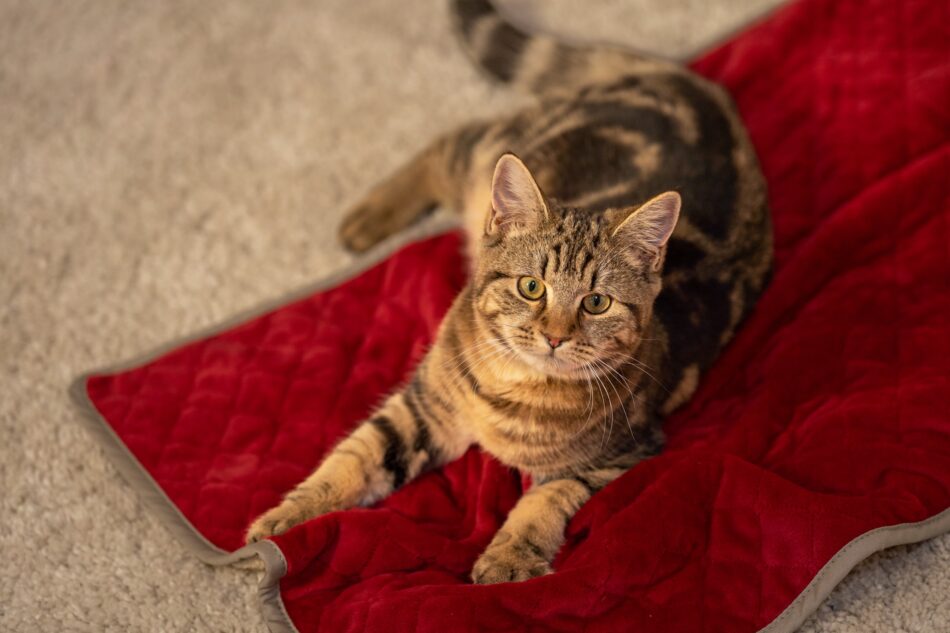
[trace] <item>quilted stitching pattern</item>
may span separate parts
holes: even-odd
[[[756,631],[777,616],[845,542],[875,527],[924,519],[950,506],[950,237],[947,175],[950,171],[947,9],[925,0],[800,1],[694,64],[697,70],[727,85],[737,100],[760,154],[770,186],[776,231],[777,267],[772,285],[734,343],[706,378],[695,400],[668,422],[669,449],[663,456],[639,466],[596,496],[573,520],[553,575],[515,585],[476,587],[465,583],[469,569],[522,491],[518,477],[478,451],[411,484],[378,506],[321,517],[276,538],[290,565],[280,589],[288,611],[300,631]],[[97,408],[197,529],[222,548],[236,549],[245,525],[308,472],[328,447],[404,376],[421,354],[463,277],[456,235],[416,244],[340,287],[310,296],[217,336],[188,345],[141,368],[90,380],[89,393]]]
[[[214,544],[228,551],[239,548],[248,521],[280,500],[280,495],[307,475],[325,451],[396,384],[419,359],[447,307],[464,282],[464,267],[458,255],[458,236],[448,236],[414,245],[342,286],[302,299],[219,335],[187,345],[140,368],[110,376],[93,376],[88,383],[89,398],[192,524]],[[425,264],[430,261],[446,262],[435,269]]]

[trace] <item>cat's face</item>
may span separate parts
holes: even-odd
[[[679,210],[679,198],[674,194],[664,200],[662,196],[637,209],[595,214],[560,207],[540,194],[520,160],[507,166],[500,160],[493,189],[493,207],[478,254],[475,278],[475,307],[493,341],[531,366],[549,375],[583,376],[590,372],[603,373],[629,359],[635,352],[652,313],[653,303],[661,287],[661,267],[663,251]]]
[[[491,336],[515,352],[522,360],[544,372],[557,375],[584,374],[584,367],[603,373],[609,367],[615,367],[634,353],[645,325],[651,316],[653,302],[660,289],[660,273],[651,266],[649,259],[630,252],[626,244],[609,236],[610,226],[605,217],[563,210],[551,210],[555,217],[530,231],[496,240],[486,237],[479,255],[476,308],[487,325]]]

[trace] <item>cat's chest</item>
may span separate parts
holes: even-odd
[[[590,457],[591,452],[590,431],[594,425],[585,427],[584,422],[569,415],[556,416],[544,411],[521,407],[509,414],[485,403],[477,403],[471,410],[476,440],[481,447],[506,465],[537,475],[554,473],[569,469],[582,460]]]

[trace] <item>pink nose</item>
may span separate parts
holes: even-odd
[[[559,347],[562,343],[564,339],[545,336],[545,337],[549,344],[552,349]]]

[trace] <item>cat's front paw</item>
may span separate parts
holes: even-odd
[[[526,543],[517,541],[512,544],[506,544],[498,546],[490,546],[479,558],[474,565],[472,573],[472,580],[478,584],[492,584],[504,582],[517,582],[552,573],[552,567],[548,561]]]
[[[297,504],[285,502],[261,515],[252,523],[247,532],[245,539],[248,544],[253,543],[268,537],[281,534],[313,517],[318,516],[319,512],[311,512]]]

